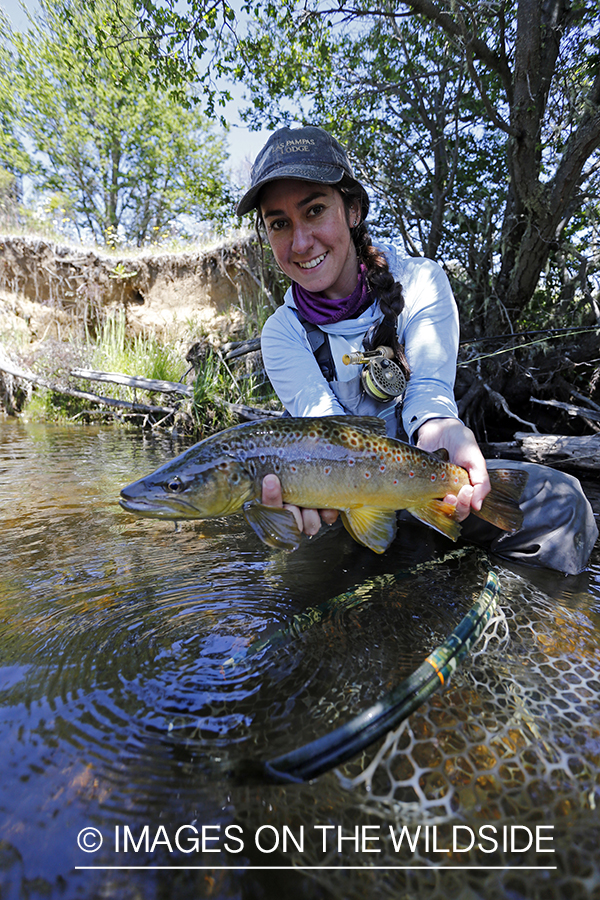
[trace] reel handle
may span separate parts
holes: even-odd
[[[343,355],[342,360],[345,365],[363,365],[377,360],[386,359],[393,360],[394,356],[394,351],[389,347],[381,346],[371,351],[360,351],[355,353]]]

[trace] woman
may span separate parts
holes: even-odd
[[[467,469],[471,483],[445,499],[456,506],[456,519],[465,521],[471,509],[479,510],[490,487],[486,464],[471,431],[460,422],[453,394],[459,334],[457,309],[449,283],[441,267],[429,259],[401,258],[394,247],[374,248],[365,223],[369,208],[367,192],[355,178],[344,148],[321,128],[307,127],[299,129],[281,128],[270,137],[254,163],[251,186],[237,207],[239,216],[257,208],[259,229],[264,229],[279,267],[292,281],[283,304],[267,322],[262,333],[262,353],[269,378],[289,414],[302,417],[339,414],[376,415],[385,420],[387,432],[431,452],[445,447],[451,461]],[[582,571],[598,534],[589,505],[576,479],[540,466],[502,462],[502,466],[526,467],[530,475],[521,505],[526,517],[522,530],[511,536],[472,517],[463,527],[464,535],[508,557],[573,573]],[[408,378],[405,396],[381,402],[365,393],[360,377],[361,365],[343,365],[343,355],[387,345]],[[301,530],[310,535],[318,532],[322,519],[330,524],[338,512],[291,508]],[[274,475],[264,478],[263,503],[282,506],[280,483]]]

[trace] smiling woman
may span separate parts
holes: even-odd
[[[268,376],[287,411],[292,417],[375,416],[383,420],[388,435],[406,440],[431,453],[445,449],[451,462],[467,470],[468,482],[444,498],[457,521],[466,521],[462,534],[505,557],[574,574],[584,568],[598,534],[591,508],[575,478],[538,465],[485,460],[470,429],[459,420],[454,391],[459,334],[458,315],[450,284],[442,268],[429,258],[404,258],[396,245],[374,247],[365,221],[369,211],[368,194],[355,176],[344,148],[324,130],[310,126],[298,129],[283,128],[272,134],[258,155],[253,168],[251,186],[237,206],[240,216],[256,208],[258,227],[265,232],[279,267],[292,280],[281,307],[269,318],[262,332],[262,353]],[[521,468],[528,480],[520,502],[524,516],[523,527],[510,536],[489,525],[481,526],[468,514],[479,513],[490,488],[489,468]],[[370,389],[362,369],[366,355],[378,351],[386,366],[396,365],[406,377],[397,379],[398,392],[389,394]],[[287,504],[303,532],[314,535],[321,527],[321,514],[327,523],[336,519],[336,510],[301,509]],[[273,507],[284,505],[279,478],[276,472],[265,474],[262,502]]]
[[[282,271],[300,287],[316,293],[323,293],[325,298],[336,301],[352,294],[356,286],[359,268],[356,248],[351,238],[350,228],[356,226],[360,214],[357,202],[353,201],[348,211],[340,193],[330,186],[285,179],[280,179],[266,186],[261,196],[261,213],[275,258]],[[339,308],[341,304],[333,302],[332,309]],[[353,219],[349,224],[349,212]]]

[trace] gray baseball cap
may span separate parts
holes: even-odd
[[[258,195],[264,185],[277,179],[288,178],[308,181],[331,185],[337,184],[346,176],[354,181],[361,193],[362,218],[366,217],[369,207],[369,200],[365,189],[355,177],[345,149],[335,138],[319,127],[308,126],[300,128],[291,129],[287,127],[282,128],[273,133],[256,158],[251,173],[251,186],[237,206],[237,213],[240,217],[258,206]]]

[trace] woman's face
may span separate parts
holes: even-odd
[[[323,294],[331,300],[348,296],[356,287],[358,276],[358,262],[355,247],[351,237],[345,205],[340,192],[328,185],[291,179],[279,179],[268,184],[261,193],[260,208],[270,244],[277,262],[284,273],[308,291]],[[350,210],[350,221],[358,220],[360,213],[358,204]]]

